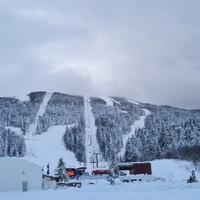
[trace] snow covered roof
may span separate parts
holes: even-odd
[[[4,158],[0,158],[0,169],[5,167],[6,166],[11,166],[15,167],[21,165],[31,166],[39,169],[43,169],[41,167],[29,161],[22,158],[12,157],[13,158],[9,157],[2,157]]]
[[[122,163],[117,163],[117,166],[132,166],[134,164],[146,164],[151,162],[124,162]]]

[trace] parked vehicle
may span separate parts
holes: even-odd
[[[187,181],[187,183],[195,183],[199,181],[196,179],[195,171],[193,170],[192,170],[191,175]]]

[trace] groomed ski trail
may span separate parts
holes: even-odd
[[[88,171],[89,171],[90,173],[93,168],[93,163],[91,163],[91,161],[94,157],[94,153],[98,153],[99,159],[100,157],[100,151],[98,143],[96,134],[97,130],[96,126],[95,125],[95,120],[90,103],[90,97],[84,97],[85,115],[85,131],[86,137],[85,135],[86,140],[85,141],[86,159],[86,166]]]
[[[123,147],[119,153],[119,155],[118,153],[119,157],[123,157],[125,155],[126,145],[127,141],[128,143],[128,139],[135,135],[135,131],[139,128],[143,128],[145,125],[145,118],[152,113],[148,110],[147,109],[143,109],[145,113],[145,115],[144,116],[140,116],[140,119],[135,121],[133,125],[131,126],[131,130],[129,134],[125,135],[123,138]]]
[[[45,169],[44,173],[46,173],[46,165],[49,164],[50,166],[50,172],[53,176],[54,172],[54,171],[57,166],[58,160],[59,158],[63,158],[64,162],[65,162],[67,167],[78,167],[82,164],[78,162],[76,158],[74,153],[68,150],[66,150],[65,145],[63,141],[63,136],[66,130],[66,125],[61,125],[59,126],[51,126],[47,131],[40,135],[36,135],[32,137],[33,138],[27,141],[26,140],[26,144],[29,149],[29,154],[27,154],[23,159],[28,160],[36,164]],[[69,128],[73,126],[74,125],[68,125]],[[31,149],[31,153],[30,155],[30,151]]]
[[[113,106],[113,103],[112,98],[108,97],[98,97],[101,99],[105,101],[107,106]]]
[[[33,136],[35,133],[37,129],[38,121],[39,117],[43,115],[44,114],[48,103],[51,98],[52,94],[53,93],[46,93],[40,106],[34,121],[30,126],[28,130],[28,135]]]
[[[53,93],[46,93],[41,104],[39,108],[36,116],[34,121],[30,126],[27,132],[27,133],[24,138],[25,138],[27,148],[26,151],[26,156],[33,157],[35,157],[36,156],[34,152],[34,150],[31,144],[32,144],[32,141],[36,140],[36,136],[35,134],[37,129],[38,121],[39,117],[43,115],[44,114],[48,103],[51,98],[52,94]]]

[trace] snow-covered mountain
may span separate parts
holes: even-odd
[[[99,166],[103,166],[114,163],[117,160],[135,161],[151,160],[163,158],[176,158],[192,160],[199,160],[200,148],[200,110],[188,110],[164,106],[143,103],[120,97],[92,97],[74,96],[56,92],[50,93],[42,92],[33,92],[28,95],[29,100],[22,101],[13,97],[8,98],[4,97],[0,98],[0,156],[16,156],[23,157],[44,166],[47,162],[56,164],[57,160],[62,156],[68,165],[78,165],[83,164],[90,168],[96,165],[95,161],[98,156]]]

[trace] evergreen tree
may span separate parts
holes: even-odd
[[[58,164],[56,169],[55,170],[56,174],[54,175],[59,178],[60,181],[64,181],[66,178],[65,165],[65,161],[64,163],[63,158],[61,158],[58,160]]]

